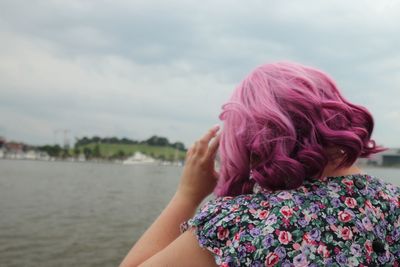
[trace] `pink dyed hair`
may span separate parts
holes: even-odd
[[[219,151],[221,159],[220,178],[215,193],[219,196],[235,195],[251,193],[255,181],[265,188],[274,190],[295,188],[301,185],[305,179],[315,179],[320,178],[325,167],[332,158],[328,151],[332,148],[343,152],[343,157],[338,167],[344,167],[351,166],[358,157],[368,157],[372,154],[383,151],[383,147],[378,147],[371,138],[374,123],[371,115],[367,109],[361,106],[350,103],[340,93],[334,81],[326,74],[316,69],[293,63],[288,62],[262,65],[249,74],[234,92],[229,102],[223,105],[220,119],[224,122]],[[248,179],[251,170],[253,179]]]

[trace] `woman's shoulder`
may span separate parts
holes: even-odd
[[[217,197],[205,203],[201,209],[201,213],[210,212],[226,212],[230,211],[235,212],[244,212],[248,211],[252,212],[257,207],[264,209],[287,205],[292,206],[304,207],[305,202],[310,202],[317,203],[323,201],[328,203],[333,199],[338,198],[343,199],[347,197],[374,199],[397,201],[400,196],[400,187],[375,176],[367,174],[356,174],[336,177],[326,177],[320,180],[311,180],[305,181],[303,185],[295,189],[289,190],[278,190],[274,191],[262,188],[257,182],[254,186],[253,193],[235,196]]]
[[[361,202],[365,199],[369,199],[377,201],[399,202],[400,192],[400,187],[387,182],[377,177],[366,174],[358,174],[336,177],[326,177],[320,180],[307,181],[301,186],[295,189],[273,191],[263,188],[256,183],[252,194],[243,194],[245,195],[218,197],[207,201],[201,208],[197,215],[197,219],[206,219],[212,216],[219,215],[219,217],[230,214],[243,215],[249,213],[253,215],[257,213],[265,214],[265,210],[275,212],[283,207],[295,210],[306,209],[310,206],[318,205],[323,208],[331,206],[337,207],[337,201],[342,202],[346,207],[346,199],[356,199]]]
[[[236,265],[244,265],[248,261],[268,264],[276,262],[297,261],[307,260],[301,252],[310,247],[319,251],[314,260],[322,265],[329,262],[330,253],[336,252],[350,255],[350,248],[355,241],[359,247],[370,246],[376,235],[381,241],[387,238],[381,228],[386,226],[391,246],[397,247],[397,232],[389,228],[400,219],[399,200],[399,188],[380,179],[367,175],[354,175],[327,179],[319,181],[307,182],[302,186],[294,190],[276,191],[261,190],[256,186],[253,194],[243,195],[232,197],[219,197],[206,202],[195,216],[188,222],[188,227],[195,227],[200,245],[208,249],[216,256],[217,264],[225,263],[236,260]],[[356,255],[356,260],[363,262],[363,255]]]
[[[209,230],[220,227],[235,232],[247,228],[255,228],[264,229],[271,226],[275,227],[292,228],[303,227],[311,221],[319,221],[321,225],[327,223],[327,218],[332,221],[338,219],[345,224],[346,216],[361,218],[371,209],[385,215],[388,221],[396,221],[400,215],[400,188],[383,180],[367,174],[360,174],[338,177],[330,177],[317,181],[307,181],[301,187],[291,190],[272,191],[263,189],[256,184],[252,194],[246,194],[232,197],[228,196],[215,198],[206,202],[192,219],[188,221],[188,226],[202,227]]]

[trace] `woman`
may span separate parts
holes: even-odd
[[[400,227],[399,188],[363,173],[354,163],[360,157],[368,157],[383,150],[371,139],[373,120],[369,112],[363,107],[350,103],[341,95],[332,79],[319,70],[292,63],[266,64],[254,70],[237,88],[228,103],[224,105],[220,118],[225,124],[220,137],[218,127],[214,127],[189,149],[180,183],[174,197],[159,217],[134,246],[120,266],[346,266],[398,266],[400,255]],[[193,218],[197,207],[213,190],[218,197],[205,204]],[[221,157],[221,165],[219,175],[214,169],[214,160],[218,149]]]

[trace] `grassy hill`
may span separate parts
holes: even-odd
[[[152,146],[145,144],[114,144],[98,143],[100,144],[93,143],[89,143],[91,144],[84,145],[77,147],[82,151],[86,146],[92,150],[94,150],[97,144],[98,146],[101,157],[107,158],[111,158],[117,155],[123,155],[126,157],[132,155],[136,152],[140,152],[149,156],[160,159],[167,160],[184,160],[186,152],[173,148],[169,146]]]

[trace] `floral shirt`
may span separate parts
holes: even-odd
[[[192,219],[182,225],[182,232],[193,226],[200,245],[213,253],[218,266],[387,266],[400,266],[400,188],[368,175],[358,174],[338,177],[328,177],[318,181],[306,182],[298,189],[282,191],[270,191],[263,189],[256,184],[253,194],[217,198],[206,203]]]

